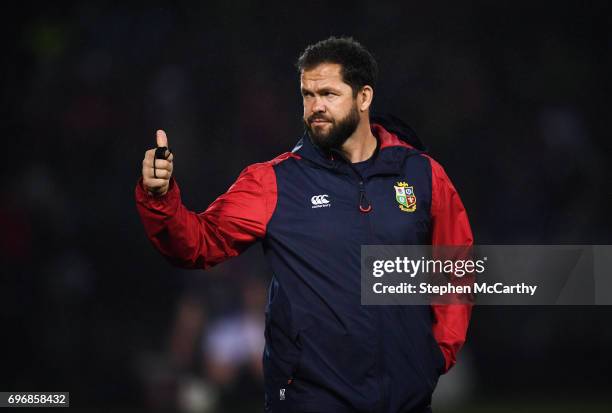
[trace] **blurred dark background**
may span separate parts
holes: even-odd
[[[294,62],[306,45],[332,35],[352,35],[374,53],[382,70],[373,109],[393,113],[411,124],[456,184],[470,216],[477,244],[612,244],[610,144],[612,49],[612,19],[608,2],[352,2],[145,2],[21,2],[3,6],[1,92],[3,150],[0,201],[0,301],[2,333],[0,391],[70,391],[72,406],[162,409],[189,412],[262,412],[263,396],[259,365],[263,343],[263,315],[268,272],[258,244],[244,255],[208,272],[179,270],[170,266],[147,242],[132,199],[144,152],[155,145],[155,129],[164,128],[176,155],[175,174],[182,188],[184,203],[199,212],[226,190],[246,164],[267,160],[292,148],[301,133],[301,101]],[[456,369],[441,379],[434,403],[440,411],[611,411],[612,308],[594,307],[480,307],[475,310],[468,341]]]

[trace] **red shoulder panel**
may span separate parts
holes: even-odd
[[[431,206],[432,230],[432,244],[447,246],[473,246],[473,237],[466,211],[454,186],[440,164],[425,154],[430,161],[432,173],[432,195]],[[468,304],[432,304],[432,309],[434,317],[433,334],[445,358],[446,363],[445,370],[447,371],[456,363],[457,355],[466,340],[467,332],[471,315],[472,306]]]

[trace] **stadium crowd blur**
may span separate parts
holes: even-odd
[[[456,184],[470,216],[477,244],[611,244],[610,97],[612,38],[606,2],[560,3],[449,2],[443,6],[427,2],[384,3],[358,0],[347,3],[320,3],[295,7],[283,2],[198,2],[124,4],[120,2],[42,4],[5,13],[2,89],[3,189],[0,193],[0,253],[3,270],[0,304],[3,313],[1,391],[70,391],[73,406],[169,408],[179,411],[259,412],[263,399],[260,367],[267,282],[270,276],[258,245],[240,257],[208,272],[173,269],[148,243],[134,206],[133,193],[144,151],[154,146],[154,130],[165,128],[176,157],[175,174],[188,207],[200,211],[225,190],[246,165],[269,159],[292,148],[302,132],[301,103],[294,61],[306,45],[331,35],[352,35],[373,51],[382,69],[374,103],[375,111],[393,113],[410,123]],[[562,394],[568,401],[609,400],[612,337],[609,307],[479,308],[475,311],[468,341],[456,370],[441,380],[436,402],[457,408],[481,400],[547,400]]]

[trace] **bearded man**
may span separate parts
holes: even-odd
[[[137,206],[147,235],[157,249],[173,263],[182,267],[206,269],[240,253],[259,240],[273,273],[266,310],[265,347],[263,356],[266,412],[430,412],[431,397],[439,377],[455,364],[458,351],[465,341],[471,310],[470,305],[392,306],[361,306],[360,254],[362,245],[394,244],[470,246],[473,242],[467,215],[458,194],[441,166],[424,152],[424,147],[409,127],[393,116],[377,117],[370,115],[378,69],[375,59],[361,44],[350,38],[332,37],[307,47],[298,60],[305,132],[293,150],[268,161],[247,166],[232,186],[202,213],[191,212],[182,203],[178,184],[173,176],[174,155],[167,150],[168,142],[165,132],[157,131],[157,148],[146,151],[136,195]]]

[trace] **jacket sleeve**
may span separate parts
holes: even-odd
[[[456,190],[440,164],[430,158],[432,174],[432,193],[431,212],[433,224],[432,233],[432,245],[451,246],[473,246],[473,237],[466,211]],[[445,373],[456,363],[457,354],[465,342],[472,309],[472,304],[431,304],[434,317],[433,334],[445,358]]]
[[[175,178],[171,179],[169,191],[161,197],[155,197],[148,194],[142,186],[142,178],[137,184],[135,191],[136,205],[147,236],[157,250],[173,264],[186,268],[208,268],[240,253],[257,240],[265,236],[267,224],[275,208],[277,192],[274,170],[269,164],[254,164],[245,169],[226,193],[220,196],[202,213],[196,213],[188,210],[181,201],[180,190]]]

